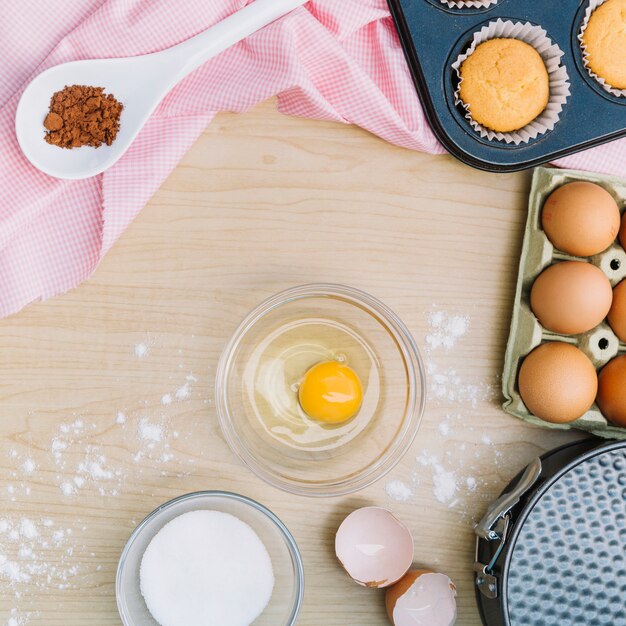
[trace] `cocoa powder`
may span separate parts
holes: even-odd
[[[120,118],[123,106],[113,95],[104,93],[104,88],[80,85],[67,86],[62,90],[54,93],[51,99],[49,111],[44,121],[44,126],[48,132],[45,135],[45,140],[50,144],[69,149],[84,146],[98,147],[103,144],[111,145],[116,138],[120,125]]]

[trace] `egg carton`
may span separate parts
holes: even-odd
[[[626,345],[619,340],[606,321],[590,331],[579,335],[569,336],[557,334],[542,327],[530,309],[530,291],[535,280],[544,269],[556,262],[568,260],[588,261],[602,270],[614,287],[626,277],[626,253],[617,240],[606,252],[587,258],[575,257],[561,252],[551,244],[541,226],[541,212],[545,201],[552,191],[564,184],[575,181],[586,181],[598,184],[607,190],[615,199],[623,215],[626,208],[626,180],[578,171],[546,168],[535,169],[530,193],[528,217],[520,262],[511,327],[505,358],[502,382],[505,400],[503,407],[505,411],[530,423],[553,429],[564,430],[574,428],[588,432],[600,437],[626,440],[626,429],[609,423],[595,404],[578,420],[565,424],[553,424],[540,419],[529,412],[521,398],[518,387],[518,375],[521,364],[526,356],[541,343],[555,341],[570,343],[582,350],[599,370],[617,355],[626,353]]]

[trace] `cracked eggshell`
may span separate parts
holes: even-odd
[[[401,579],[409,569],[413,560],[414,549],[412,536],[408,528],[386,509],[375,507],[365,507],[352,512],[340,525],[335,538],[335,549],[337,557],[349,576],[360,585],[372,588],[381,588],[389,586]]]
[[[456,587],[447,575],[427,570],[411,570],[398,582],[386,590],[386,607],[388,616],[392,626],[453,626],[457,618],[456,597]]]

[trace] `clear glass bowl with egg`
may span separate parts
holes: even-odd
[[[417,347],[406,326],[387,306],[364,292],[340,285],[312,284],[293,288],[271,297],[249,313],[236,330],[221,356],[216,377],[216,409],[225,438],[233,450],[256,475],[274,486],[295,494],[311,496],[338,496],[362,489],[382,477],[400,460],[415,438],[423,414],[425,395],[424,368]],[[362,393],[359,411],[351,418],[337,423],[321,422],[304,413],[298,393],[307,373],[318,363],[334,363],[347,366],[360,378]]]
[[[160,626],[151,614],[141,593],[140,580],[140,570],[143,557],[150,543],[163,527],[179,516],[196,511],[218,511],[232,515],[248,525],[256,534],[264,545],[271,559],[274,577],[274,585],[270,601],[261,615],[253,622],[253,626],[294,626],[302,605],[304,590],[304,571],[299,549],[290,532],[277,516],[265,507],[253,500],[237,494],[220,491],[205,491],[187,494],[164,504],[154,511],[136,527],[129,539],[120,558],[116,581],[116,594],[119,613],[124,626]]]

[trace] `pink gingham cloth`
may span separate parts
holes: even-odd
[[[444,152],[427,125],[415,93],[385,0],[314,0],[212,60],[181,82],[160,106],[125,156],[111,170],[89,180],[67,182],[48,177],[31,166],[21,153],[14,133],[14,115],[20,94],[32,76],[53,65],[76,59],[138,55],[160,50],[187,39],[248,4],[247,0],[106,0],[4,0],[0,32],[0,317],[16,312],[29,303],[67,291],[91,275],[96,266],[219,110],[242,112],[276,94],[279,108],[286,114],[356,124],[401,147],[433,153]],[[560,161],[560,165],[626,176],[626,140],[619,141]]]

